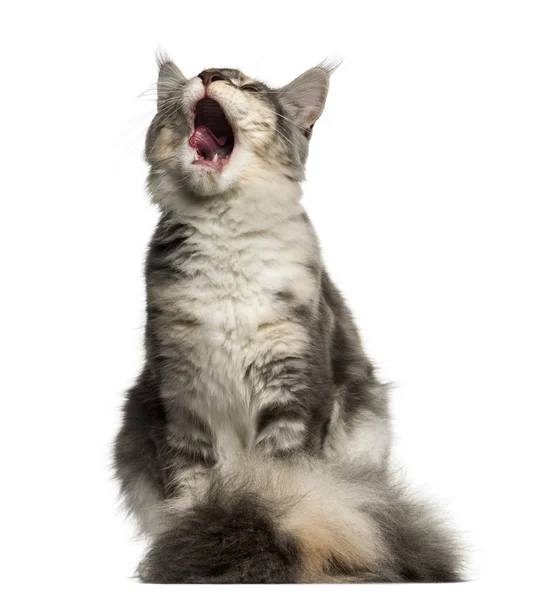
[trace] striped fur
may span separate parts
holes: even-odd
[[[186,142],[193,130],[193,106],[205,91],[201,78],[186,79],[172,63],[164,60],[160,69],[158,111],[147,136],[146,156],[151,169],[147,185],[162,214],[149,246],[146,267],[147,294],[146,363],[126,402],[123,425],[115,444],[116,471],[127,506],[153,543],[139,570],[141,580],[161,582],[280,582],[448,580],[458,578],[457,556],[450,539],[422,506],[411,504],[389,475],[388,460],[391,440],[386,393],[363,349],[350,313],[323,266],[317,237],[300,202],[302,180],[312,126],[321,113],[327,93],[328,72],[318,66],[277,91],[232,69],[214,70],[220,77],[205,90],[220,104],[234,129],[235,143],[230,163],[220,172],[193,166],[193,150]]]

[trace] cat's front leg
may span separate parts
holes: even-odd
[[[201,501],[209,487],[211,476],[217,462],[214,440],[209,426],[191,409],[186,405],[185,398],[178,399],[173,402],[168,401],[167,420],[167,467],[172,488],[172,494],[175,498],[174,505],[175,510],[186,510]]]
[[[286,456],[299,451],[310,449],[313,441],[311,424],[312,408],[309,404],[309,384],[305,360],[296,356],[280,355],[262,363],[253,363],[248,372],[248,378],[255,391],[256,405],[254,446],[265,454],[275,456]]]
[[[160,391],[166,414],[166,422],[167,467],[169,476],[176,493],[188,503],[190,498],[199,493],[205,488],[211,472],[217,462],[217,452],[213,433],[208,423],[196,410],[198,400],[196,396],[195,375],[183,369],[178,368],[178,364],[169,362],[163,370],[160,385]]]
[[[209,468],[215,465],[216,459],[213,436],[209,427],[190,407],[185,405],[185,399],[177,399],[176,404],[167,408],[167,442],[172,462],[175,462],[178,468],[190,468],[194,467]]]

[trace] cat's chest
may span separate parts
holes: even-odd
[[[316,302],[316,283],[308,266],[313,254],[309,240],[285,229],[278,232],[231,237],[193,235],[186,245],[177,279],[167,285],[161,299],[168,315],[166,333],[169,354],[177,346],[179,356],[188,358],[193,379],[192,391],[188,396],[192,406],[211,427],[221,454],[226,454],[251,445],[255,429],[257,393],[249,379],[253,365],[262,365],[278,353],[301,354],[307,339],[303,327],[290,320],[290,299],[299,304]]]
[[[279,294],[304,276],[301,269],[288,255],[275,251],[269,243],[263,248],[258,244],[246,240],[242,243],[213,244],[210,252],[191,253],[181,286],[181,307],[189,312],[190,327],[186,341],[191,359],[198,372],[197,384],[198,388],[196,410],[211,426],[221,456],[251,445],[255,429],[253,424],[256,413],[256,397],[247,375],[250,366],[270,356],[278,346],[291,344],[297,335],[297,326],[287,322],[287,311]]]
[[[249,342],[260,328],[279,321],[284,317],[282,304],[279,300],[283,293],[298,286],[303,279],[307,283],[309,276],[293,252],[286,252],[277,239],[254,236],[240,239],[205,240],[190,255],[183,267],[184,277],[181,286],[181,300],[198,326],[200,335],[205,335],[216,343],[242,346]]]

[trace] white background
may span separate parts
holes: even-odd
[[[4,2],[0,19],[1,143],[1,418],[3,588],[13,587],[5,597],[53,596],[57,598],[108,596],[252,595],[252,589],[145,587],[130,579],[142,548],[117,510],[115,487],[109,476],[110,445],[118,425],[123,390],[132,382],[141,363],[143,311],[143,255],[157,215],[144,193],[145,166],[141,158],[145,130],[154,111],[155,49],[166,48],[188,77],[207,67],[234,66],[278,86],[330,55],[345,58],[332,80],[327,109],[315,128],[304,201],[320,236],[328,267],[353,308],[369,352],[385,380],[395,381],[392,405],[397,439],[396,454],[415,486],[441,501],[469,542],[474,582],[458,585],[279,588],[278,594],[430,597],[491,596],[493,591],[531,596],[537,565],[536,422],[538,415],[538,294],[539,24],[536,2],[490,1],[255,2]],[[267,587],[255,594],[274,594]]]

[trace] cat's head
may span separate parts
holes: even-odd
[[[169,191],[184,190],[199,196],[211,196],[225,193],[262,177],[283,177],[293,181],[302,181],[313,125],[322,113],[328,90],[330,67],[320,66],[310,69],[284,87],[275,89],[234,69],[207,69],[191,79],[186,78],[174,63],[166,57],[159,60],[157,112],[148,131],[146,142],[146,158],[151,167],[149,185],[155,193],[161,184]]]

